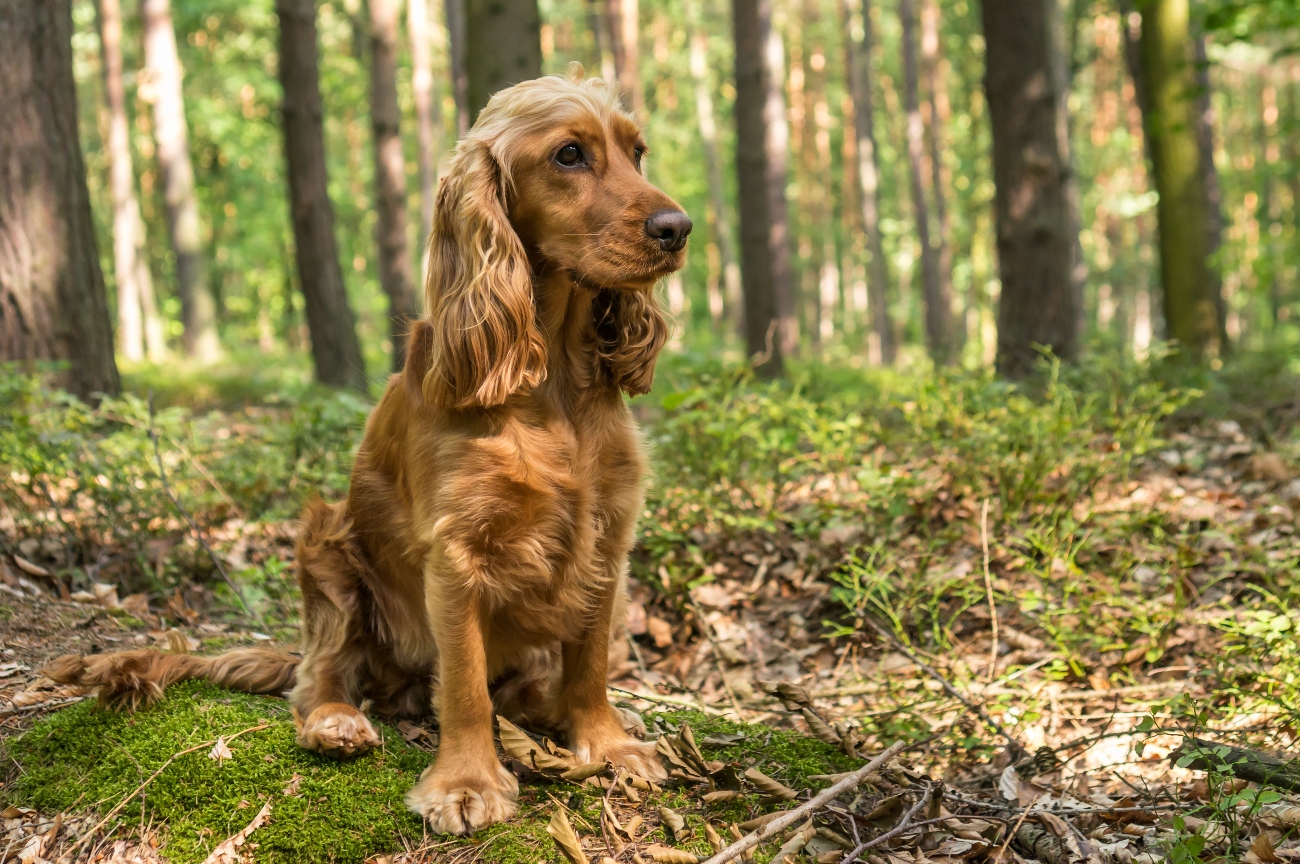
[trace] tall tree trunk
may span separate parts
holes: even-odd
[[[902,28],[902,45],[905,98],[907,153],[914,213],[920,250],[922,292],[925,308],[925,326],[927,346],[935,364],[946,364],[951,358],[951,341],[952,319],[951,300],[944,294],[936,252],[932,243],[923,172],[924,148],[924,126],[919,107],[915,12],[912,0],[899,0],[898,11]]]
[[[1157,214],[1166,336],[1178,342],[1181,351],[1193,359],[1220,353],[1222,328],[1213,291],[1213,281],[1207,258],[1208,203],[1197,131],[1194,50],[1188,0],[1154,0],[1142,6],[1141,58],[1147,92],[1144,117],[1158,199]]]
[[[948,351],[954,358],[964,337],[958,335],[951,309],[953,293],[953,256],[950,225],[945,191],[950,179],[943,160],[943,131],[951,116],[946,77],[939,68],[942,62],[939,26],[940,9],[937,0],[922,0],[921,13],[921,62],[928,105],[927,139],[935,217],[936,264],[939,283],[939,296],[947,299],[945,307],[948,315],[949,340]]]
[[[874,129],[874,84],[871,64],[874,46],[871,0],[843,0],[846,42],[846,63],[851,97],[853,102],[862,218],[869,256],[868,275],[868,302],[873,330],[878,340],[881,359],[885,365],[892,365],[896,358],[897,346],[887,300],[892,292],[888,261],[885,256],[880,225],[880,169]],[[863,38],[860,44],[854,42],[851,25],[854,8],[860,6],[862,19]]]
[[[624,106],[640,119],[643,110],[642,95],[639,79],[639,0],[607,0],[606,22],[609,28],[613,62]]]
[[[1199,149],[1199,165],[1206,196],[1206,229],[1207,233],[1206,256],[1212,263],[1223,243],[1222,194],[1219,176],[1214,158],[1214,131],[1215,117],[1211,97],[1211,86],[1208,68],[1209,64],[1204,34],[1198,32],[1194,44],[1194,53],[1196,76],[1196,124]],[[1216,308],[1219,330],[1220,350],[1226,352],[1231,348],[1226,328],[1227,312],[1221,275],[1217,262],[1208,265],[1209,279],[1209,291]]]
[[[121,352],[127,360],[140,361],[147,355],[152,362],[160,362],[164,351],[162,322],[157,310],[146,252],[145,229],[134,187],[135,182],[123,77],[122,45],[122,14],[120,0],[98,0],[96,7],[99,25],[109,120],[106,146],[109,161],[110,187],[113,203],[113,239],[115,279],[117,287],[118,339]]]
[[[431,230],[434,210],[437,178],[437,162],[442,143],[442,118],[432,66],[432,52],[428,0],[408,0],[408,35],[411,43],[412,65],[412,87],[416,113],[418,158],[420,181],[420,249],[424,248]]]
[[[183,344],[186,354],[202,362],[210,362],[220,356],[221,350],[217,330],[215,297],[207,280],[202,249],[201,225],[192,164],[188,146],[188,132],[182,87],[183,72],[178,54],[169,0],[142,0],[145,60],[152,98],[157,155],[164,194],[168,226],[173,253],[183,328]]]
[[[617,81],[617,73],[609,43],[611,38],[604,8],[606,0],[587,0],[587,9],[588,25],[593,39],[595,67],[599,69],[602,80],[609,82]]]
[[[1066,188],[1068,169],[1058,132],[1057,100],[1065,95],[1057,92],[1048,4],[1057,0],[983,0],[981,6],[986,48],[985,88],[992,128],[999,270],[1002,286],[999,313],[997,364],[1000,373],[1014,377],[1031,372],[1038,357],[1034,345],[1048,346],[1064,361],[1074,358],[1077,348],[1077,310],[1070,281],[1071,246]]]
[[[323,111],[319,82],[315,0],[275,0],[279,23],[279,74],[285,97],[282,106],[289,190],[297,266],[303,293],[317,381],[334,386],[348,386],[365,393],[368,388],[365,367],[342,275],[334,229],[334,212],[328,194],[323,125]]]
[[[467,9],[466,4],[470,0],[444,0],[444,12],[448,34],[449,62],[449,76],[454,102],[456,107],[457,137],[463,137],[467,132],[472,121],[469,100],[467,63],[465,54],[466,46]]]
[[[417,314],[407,230],[406,197],[406,172],[400,129],[401,114],[398,102],[396,79],[396,56],[400,0],[369,0],[371,39],[371,117],[374,142],[374,159],[375,205],[377,216],[375,236],[381,286],[389,300],[388,324],[393,370],[400,371],[404,361],[405,344],[410,322]]]
[[[1052,54],[1057,81],[1057,129],[1067,170],[1066,190],[1068,230],[1072,239],[1070,275],[1076,313],[1076,325],[1081,339],[1085,331],[1085,293],[1088,269],[1080,234],[1082,220],[1080,194],[1073,150],[1073,124],[1068,102],[1077,68],[1079,32],[1088,0],[1068,0],[1069,19],[1063,25],[1061,21],[1062,8],[1057,4],[1049,4],[1047,8],[1050,31],[1054,38]]]
[[[734,110],[737,131],[736,156],[739,198],[741,266],[747,351],[760,375],[773,378],[784,373],[784,358],[796,347],[788,219],[785,191],[788,138],[782,90],[784,60],[780,37],[771,27],[772,0],[733,0],[736,95]]]
[[[719,150],[717,126],[708,72],[705,34],[694,14],[692,14],[694,30],[691,37],[690,71],[694,79],[697,116],[705,158],[706,176],[716,242],[719,252],[723,289],[723,317],[739,323],[740,275]]]
[[[73,74],[71,41],[73,29],[70,0],[8,0],[0,5],[0,137],[0,269],[0,360],[50,360],[70,362],[65,386],[85,399],[99,393],[115,394],[121,389],[113,351],[113,334],[78,136],[76,90]]]
[[[487,103],[492,94],[515,83],[540,77],[542,68],[540,36],[541,23],[537,0],[463,0],[466,4],[465,59],[467,74],[468,106],[472,121]]]

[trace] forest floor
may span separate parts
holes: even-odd
[[[91,411],[15,382],[7,394],[31,419],[0,431],[0,456],[11,476],[0,525],[0,734],[7,767],[0,795],[2,860],[253,861],[683,861],[702,860],[771,811],[792,808],[896,741],[906,750],[858,788],[760,845],[756,860],[843,861],[858,842],[871,864],[1022,860],[1070,864],[1300,861],[1300,773],[1286,766],[1248,784],[1236,750],[1204,750],[1193,738],[1290,758],[1300,753],[1300,615],[1300,392],[1293,372],[1172,381],[1149,368],[1050,375],[1037,389],[1017,391],[974,373],[885,379],[814,369],[789,386],[761,385],[725,369],[668,366],[662,389],[640,413],[659,461],[634,566],[628,660],[610,676],[610,698],[641,712],[676,775],[664,789],[638,792],[606,773],[575,784],[523,764],[537,740],[517,739],[503,752],[522,779],[520,818],[467,841],[427,835],[401,799],[438,746],[436,724],[385,726],[382,750],[344,765],[298,751],[285,703],[186,684],[136,715],[99,711],[90,697],[42,678],[40,668],[56,655],[148,646],[210,653],[235,644],[294,644],[293,508],[313,487],[340,493],[363,405],[315,395],[160,396],[167,410],[128,398]],[[190,515],[257,617],[250,619],[211,563],[184,516]],[[565,825],[578,846],[564,852]]]

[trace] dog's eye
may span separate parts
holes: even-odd
[[[643,146],[636,146],[633,151],[634,161],[637,167],[640,168],[647,149]]]
[[[581,149],[575,144],[568,144],[559,149],[554,158],[560,165],[568,167],[576,166],[582,162],[583,158]]]

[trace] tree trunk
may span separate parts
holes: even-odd
[[[412,87],[416,113],[418,158],[420,181],[420,249],[424,248],[432,227],[437,179],[437,161],[442,142],[442,118],[432,66],[432,52],[428,0],[408,0],[408,35],[411,43],[412,65]]]
[[[1194,43],[1197,92],[1196,110],[1199,151],[1199,165],[1206,195],[1207,235],[1206,256],[1209,261],[1214,261],[1223,241],[1222,193],[1219,176],[1214,159],[1214,111],[1211,99],[1211,86],[1208,71],[1208,60],[1204,35],[1198,33]],[[1227,351],[1231,348],[1226,330],[1227,312],[1223,291],[1222,277],[1216,262],[1208,265],[1209,277],[1209,290],[1217,312],[1221,351]]]
[[[642,92],[639,80],[639,0],[607,0],[606,18],[610,33],[610,41],[615,71],[624,107],[640,119],[643,111]]]
[[[695,29],[691,38],[690,70],[694,80],[697,117],[704,151],[706,172],[716,242],[719,252],[723,288],[722,297],[723,318],[739,322],[740,274],[728,205],[718,141],[718,134],[707,67],[706,37],[698,22],[694,21]]]
[[[915,14],[912,0],[899,0],[898,11],[902,28],[902,45],[905,98],[907,153],[914,213],[919,245],[927,347],[935,364],[944,364],[950,361],[952,319],[951,302],[943,293],[936,252],[932,243],[929,222],[929,210],[925,194],[923,174],[924,142],[924,126],[919,107]]]
[[[948,317],[948,352],[953,359],[958,354],[959,338],[952,311],[953,285],[953,254],[946,196],[949,179],[943,160],[943,131],[951,115],[946,78],[939,68],[942,61],[939,30],[940,12],[937,0],[922,0],[921,15],[921,59],[928,105],[927,139],[935,217],[936,263],[940,297],[944,299],[944,308]]]
[[[282,106],[290,200],[297,266],[303,293],[317,381],[334,386],[348,386],[366,393],[368,380],[340,267],[334,229],[334,212],[328,194],[323,125],[323,109],[319,86],[315,0],[275,0],[279,23],[279,74],[285,97]]]
[[[116,394],[121,389],[113,351],[113,334],[78,136],[76,90],[73,74],[71,41],[73,29],[70,0],[8,0],[0,5],[0,157],[0,291],[0,360],[68,361],[70,368],[62,383],[84,399],[98,393]]]
[[[733,0],[736,95],[734,110],[737,131],[736,156],[739,198],[741,266],[747,351],[760,375],[771,378],[783,374],[784,357],[796,348],[787,207],[785,193],[788,136],[782,91],[783,51],[779,35],[771,27],[772,0]]]
[[[611,41],[604,7],[607,0],[587,0],[586,4],[588,25],[593,40],[595,68],[599,69],[600,78],[608,83],[617,80],[617,74],[609,43]]]
[[[472,120],[469,98],[467,64],[466,60],[467,16],[466,4],[470,0],[444,0],[445,4],[444,10],[448,32],[450,75],[453,98],[456,106],[457,124],[457,138],[463,137],[467,133]]]
[[[847,75],[853,104],[862,218],[869,256],[868,275],[868,302],[873,330],[878,340],[882,364],[891,365],[895,362],[897,346],[887,298],[892,294],[888,260],[885,256],[880,225],[880,169],[874,129],[874,82],[871,64],[874,48],[871,0],[843,0],[845,26]],[[863,38],[859,46],[853,39],[851,24],[854,10],[859,5],[861,9]]]
[[[1157,215],[1166,335],[1192,360],[1220,353],[1222,327],[1214,297],[1212,276],[1206,256],[1208,211],[1196,114],[1196,80],[1188,0],[1155,0],[1142,6],[1141,58],[1147,93],[1144,117],[1158,199]]]
[[[1088,0],[1070,0],[1068,5],[1069,19],[1065,24],[1060,23],[1061,9],[1059,5],[1048,5],[1049,26],[1054,37],[1053,48],[1054,65],[1057,79],[1057,128],[1067,172],[1066,186],[1068,230],[1072,239],[1070,274],[1077,323],[1080,339],[1085,334],[1085,293],[1088,269],[1080,234],[1082,222],[1080,195],[1073,151],[1073,124],[1069,106],[1069,98],[1077,68],[1076,60],[1081,22],[1087,11],[1085,7]]]
[[[540,36],[541,24],[537,0],[463,0],[467,5],[465,52],[468,86],[468,105],[472,121],[487,103],[492,94],[515,83],[540,77],[542,68]]]
[[[374,142],[374,159],[375,206],[377,213],[375,235],[380,283],[389,300],[388,323],[393,371],[400,371],[403,365],[406,339],[410,323],[417,314],[407,230],[406,197],[406,172],[400,129],[401,114],[398,102],[396,79],[396,56],[400,0],[369,0],[371,39],[371,117]]]
[[[1065,361],[1075,357],[1077,346],[1077,310],[1070,281],[1071,246],[1066,188],[1068,169],[1058,132],[1057,93],[1052,48],[1055,43],[1047,4],[1057,0],[983,0],[981,7],[986,46],[986,91],[992,128],[999,271],[1002,285],[999,313],[997,366],[1000,373],[1014,378],[1032,371],[1038,356],[1035,345],[1047,346]]]
[[[145,230],[136,195],[123,76],[122,47],[122,14],[120,0],[98,0],[96,7],[100,33],[109,127],[106,143],[113,205],[113,236],[115,280],[117,288],[118,340],[122,354],[127,360],[140,361],[147,355],[152,362],[160,362],[164,349],[162,323],[157,311],[146,251]]]
[[[220,356],[221,350],[217,330],[215,297],[207,280],[202,249],[201,225],[192,164],[188,147],[188,133],[182,86],[183,72],[177,50],[169,0],[142,0],[141,6],[144,23],[145,63],[152,99],[156,145],[179,295],[183,328],[183,344],[186,354],[202,362],[211,362]]]

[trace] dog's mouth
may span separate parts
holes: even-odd
[[[650,255],[646,255],[644,259],[616,264],[612,262],[602,261],[600,266],[588,269],[568,268],[569,277],[579,286],[594,291],[609,289],[636,291],[648,290],[661,279],[681,269],[685,262],[685,250],[674,252],[656,251]]]

